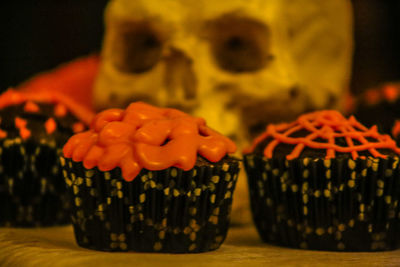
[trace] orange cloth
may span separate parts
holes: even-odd
[[[21,85],[17,89],[22,90],[26,90],[30,92],[39,92],[52,90],[56,90],[68,96],[74,100],[90,109],[93,109],[92,91],[95,78],[98,70],[100,59],[99,55],[92,55],[80,58],[64,64],[53,70],[39,74]]]

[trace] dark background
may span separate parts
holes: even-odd
[[[400,1],[396,0],[353,0],[354,20],[354,29],[355,47],[353,65],[353,71],[351,87],[354,93],[360,92],[365,89],[386,81],[400,80],[400,37]]]
[[[75,58],[99,51],[103,33],[103,13],[107,0],[41,0],[39,1],[1,1],[0,6],[0,90],[4,90],[8,87],[16,85],[39,72],[51,69],[60,64]],[[400,1],[380,0],[353,0],[355,27],[354,36],[356,44],[354,55],[352,83],[352,90],[356,93],[385,81],[400,80],[400,38],[396,38],[400,33]]]
[[[62,63],[100,50],[103,32],[103,13],[107,0],[44,0],[22,1],[0,1],[0,90],[4,90],[8,87],[16,85],[39,72],[51,69]]]

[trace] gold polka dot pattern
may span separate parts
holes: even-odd
[[[19,137],[2,139],[0,149],[0,198],[3,202],[0,211],[0,226],[12,227],[14,226],[33,227],[66,224],[70,222],[69,215],[69,205],[61,171],[57,158],[57,153],[61,153],[61,149],[57,150],[55,141],[43,139],[37,144],[23,140]],[[49,160],[50,157],[56,160]]]
[[[60,225],[69,223],[69,204],[62,172],[57,158],[62,146],[73,133],[72,124],[79,122],[76,117],[69,113],[60,118],[56,118],[54,104],[27,102],[14,105],[8,105],[0,109],[0,199],[1,203],[0,214],[0,226],[13,226],[26,227]],[[1,131],[6,134],[1,135]]]
[[[107,172],[101,172],[96,169],[85,169],[81,163],[74,162],[70,159],[61,158],[65,179],[69,192],[72,196],[73,209],[72,216],[77,242],[80,246],[92,249],[106,251],[135,251],[181,253],[201,252],[217,249],[225,239],[228,227],[233,193],[238,175],[239,168],[237,161],[230,160],[229,164],[224,160],[218,163],[198,166],[188,171],[184,171],[178,168],[170,168],[160,171],[153,171],[143,170],[135,180],[128,182],[121,177],[121,170],[117,168]]]
[[[244,159],[249,181],[253,217],[262,239],[266,242],[292,247],[317,250],[350,251],[370,251],[389,250],[400,247],[400,234],[399,230],[400,218],[399,200],[400,196],[400,174],[398,157],[378,158],[368,157],[364,159],[359,158],[355,160],[349,157],[330,159],[321,159],[301,158],[293,160],[262,158],[253,154],[248,154]]]

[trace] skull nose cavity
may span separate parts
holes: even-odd
[[[169,95],[172,98],[184,100],[188,100],[196,98],[197,83],[197,79],[193,70],[192,60],[186,56],[183,52],[175,48],[171,48],[170,52],[165,58],[166,69],[165,76],[165,85]]]
[[[299,97],[300,93],[300,87],[297,85],[292,86],[289,90],[289,98],[291,99],[295,99]]]

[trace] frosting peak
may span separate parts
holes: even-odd
[[[228,153],[235,153],[236,145],[229,139],[207,127],[204,119],[196,118],[175,109],[159,108],[140,102],[129,104],[127,110],[117,109],[109,109],[98,114],[92,122],[91,130],[72,136],[64,147],[64,156],[75,161],[82,161],[85,168],[91,169],[96,166],[102,171],[108,171],[116,167],[120,167],[125,180],[129,181],[134,179],[143,167],[149,170],[162,170],[173,166],[186,170],[192,169],[196,162],[198,154],[212,162],[217,162]]]
[[[388,135],[382,135],[377,132],[377,127],[374,126],[369,129],[361,124],[352,116],[347,120],[342,114],[337,111],[331,110],[323,110],[302,115],[295,121],[291,123],[285,123],[274,125],[268,125],[265,132],[255,139],[252,146],[244,152],[249,153],[253,151],[257,145],[267,138],[274,139],[264,148],[264,156],[268,158],[272,157],[274,149],[281,143],[294,145],[294,147],[291,153],[286,156],[288,160],[299,157],[305,147],[309,147],[315,149],[322,149],[326,150],[326,159],[334,158],[336,152],[345,153],[350,153],[353,159],[359,157],[359,151],[368,151],[372,156],[385,158],[387,157],[376,150],[379,149],[389,149],[394,151],[395,153],[400,154],[400,148],[397,147],[395,141]],[[347,144],[344,146],[336,144],[336,138],[343,138]],[[295,134],[301,131],[305,131],[306,135],[296,136]]]

